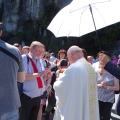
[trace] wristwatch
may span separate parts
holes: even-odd
[[[107,86],[107,90],[111,89],[110,88],[110,86]]]

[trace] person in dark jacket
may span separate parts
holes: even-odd
[[[56,104],[55,93],[54,88],[53,90],[53,85],[56,80],[56,74],[54,73],[52,77],[51,84],[52,88],[49,93],[48,100],[48,104],[46,105],[45,116],[45,120],[49,120],[50,112],[52,112],[52,110],[54,115],[54,108]],[[51,69],[52,72],[56,72],[58,70],[57,65],[53,65]]]

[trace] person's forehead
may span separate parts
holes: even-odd
[[[35,46],[35,49],[44,49],[44,47],[42,46]]]
[[[26,48],[21,49],[24,51],[25,51],[29,50]]]
[[[99,53],[99,56],[104,55],[106,54],[103,53]]]
[[[66,54],[63,52],[59,53],[62,54]]]

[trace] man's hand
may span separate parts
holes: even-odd
[[[102,84],[97,84],[98,89],[99,88],[103,87]]]
[[[48,94],[48,98],[49,96],[50,98],[53,93],[53,91],[51,89]]]
[[[107,88],[106,81],[102,81],[104,82],[101,82],[101,85],[104,87],[102,88]]]
[[[48,78],[51,78],[55,72],[53,71],[51,72],[50,72],[47,74]]]
[[[106,81],[103,81],[99,84],[97,84],[97,87],[102,88],[100,87],[107,88]]]
[[[100,61],[104,64],[105,64],[110,61],[109,57],[106,55],[102,53],[99,55],[99,59],[98,57],[99,61]]]
[[[39,72],[40,77],[41,76],[46,76],[44,75],[48,76],[46,75],[51,71],[47,70],[43,70],[45,71]]]

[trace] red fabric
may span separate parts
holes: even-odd
[[[58,60],[56,60],[55,59],[54,64],[57,64],[58,62]]]
[[[30,61],[31,61],[34,72],[34,73],[38,73],[37,67],[36,66],[32,59],[30,57]],[[42,81],[40,77],[37,77],[38,88],[43,88],[43,86]]]

